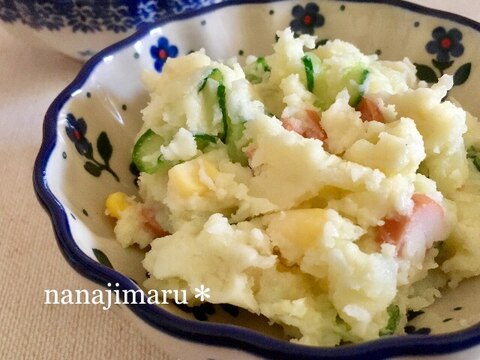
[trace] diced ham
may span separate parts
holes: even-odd
[[[311,138],[320,140],[325,141],[327,137],[325,132],[321,126],[321,119],[319,114],[314,110],[307,109],[296,112],[293,116],[282,116],[281,120],[284,128],[288,130],[293,131],[306,138]]]
[[[170,234],[161,227],[156,220],[155,216],[155,212],[154,210],[147,207],[142,207],[141,214],[144,219],[144,224],[147,229],[154,235],[157,237],[162,237],[166,236]]]
[[[368,98],[364,97],[357,106],[355,109],[361,113],[361,119],[364,121],[372,121],[385,122],[383,115],[378,106],[374,101]]]
[[[390,243],[396,245],[398,255],[403,258],[413,260],[414,262],[421,261],[427,249],[431,248],[434,242],[444,240],[448,235],[449,228],[443,207],[425,194],[413,194],[412,199],[414,204],[412,212],[409,216],[399,216],[385,220],[385,224],[378,229],[376,240],[380,243]]]

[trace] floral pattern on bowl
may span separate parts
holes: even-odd
[[[456,87],[451,92],[471,113],[480,114],[480,105],[474,95],[480,76],[474,60],[480,57],[480,49],[474,45],[480,38],[480,25],[464,18],[398,1],[373,2],[324,0],[315,2],[310,1],[245,3],[222,4],[166,20],[156,27],[148,28],[98,54],[87,63],[73,83],[58,96],[46,115],[44,140],[35,165],[34,180],[37,196],[51,216],[60,248],[71,265],[84,276],[104,286],[108,283],[116,283],[122,289],[137,289],[147,276],[140,263],[144,253],[138,249],[123,249],[113,240],[112,223],[104,214],[104,198],[116,190],[136,194],[135,178],[138,173],[131,165],[130,153],[134,137],[141,125],[140,110],[147,104],[148,98],[140,79],[140,73],[145,70],[161,71],[166,59],[204,47],[213,58],[244,57],[249,54],[265,54],[269,52],[277,30],[290,26],[298,34],[316,34],[321,42],[337,37],[355,43],[364,53],[376,53],[386,59],[400,59],[407,56],[416,64],[419,78],[433,84],[443,72],[454,75]],[[285,342],[279,330],[238,309],[227,305],[217,306],[206,304],[193,308],[173,304],[160,307],[148,304],[130,305],[128,312],[137,323],[175,355],[187,359],[255,358],[344,359],[362,358],[379,359],[387,357],[470,351],[474,359],[480,355],[480,306],[474,299],[480,295],[480,278],[467,281],[454,291],[449,291],[430,308],[423,312],[410,313],[405,337],[386,337],[374,342],[328,349],[307,347]],[[386,13],[381,20],[365,15],[379,8]],[[398,28],[402,28],[405,40],[392,42],[392,36],[398,36]],[[221,33],[217,31],[219,24],[225,24]]]
[[[464,47],[462,42],[463,34],[457,27],[452,28],[447,31],[444,27],[440,26],[432,30],[432,39],[426,44],[425,48],[428,53],[436,56],[431,60],[433,67],[421,64],[416,64],[419,78],[430,83],[435,83],[444,74],[446,70],[451,68],[455,61],[450,58],[460,58],[464,52]],[[471,71],[472,64],[469,62],[458,67],[453,74],[454,86],[462,85],[466,81],[467,81]],[[438,70],[438,76],[435,70]]]
[[[153,23],[168,15],[177,14],[202,8],[218,3],[220,0],[204,0],[200,1],[186,0],[163,1],[159,0],[141,0],[137,1],[127,0],[85,1],[74,0],[60,1],[25,0],[0,0],[0,19],[8,23],[13,23],[18,21],[35,29],[43,29],[53,31],[57,31],[67,27],[73,32],[80,32],[87,33],[91,32],[110,31],[117,33],[125,32],[133,28],[138,28],[144,25]]]
[[[219,0],[106,0],[99,1],[89,0],[57,0],[53,1],[35,0],[0,0],[0,22],[4,24],[5,28],[26,42],[31,42],[32,33],[51,47],[70,56],[83,60],[87,59],[103,48],[130,35],[136,30],[159,21],[170,16],[206,8],[223,1]]]

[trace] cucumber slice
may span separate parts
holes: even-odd
[[[315,94],[317,98],[314,105],[323,110],[327,110],[335,101],[337,94],[344,89],[348,91],[350,96],[349,105],[355,108],[359,104],[363,97],[365,90],[365,82],[368,77],[369,70],[362,65],[358,64],[350,68],[341,78],[336,84],[327,83],[325,73],[322,73],[315,78]]]
[[[199,88],[199,92],[203,90],[209,78],[218,82],[218,85],[216,93],[220,110],[221,110],[223,131],[216,136],[203,134],[195,135],[195,138],[197,142],[197,147],[202,150],[210,143],[215,143],[217,138],[222,142],[227,145],[227,151],[231,160],[246,165],[248,160],[241,150],[241,147],[237,144],[243,134],[244,127],[243,123],[233,123],[228,113],[226,102],[226,88],[223,82],[223,76],[220,70],[215,67],[206,78],[202,82]]]
[[[307,89],[311,92],[313,92],[314,86],[314,74],[313,65],[310,57],[306,56],[302,57],[302,61],[304,65],[306,77]]]
[[[208,146],[212,144],[216,144],[218,137],[212,135],[206,134],[195,134],[194,137],[198,149],[202,151]]]
[[[198,87],[198,92],[201,92],[205,87],[207,83],[208,79],[212,79],[218,82],[218,83],[222,83],[223,81],[223,75],[219,69],[217,68],[213,68],[208,75],[204,78],[200,84],[199,89]]]
[[[217,82],[218,84],[216,92],[217,99],[222,115],[222,120],[223,132],[218,135],[221,141],[225,143],[226,136],[227,132],[228,122],[227,118],[226,101],[225,93],[226,91],[225,87],[223,83],[223,75],[218,68],[213,68],[207,76],[203,80],[198,89],[198,93],[205,89],[208,79],[211,79]]]
[[[151,174],[160,171],[166,171],[178,163],[178,161],[170,161],[163,159],[160,153],[160,147],[166,142],[164,138],[149,128],[145,133],[142,134],[135,144],[132,153],[132,160],[139,171]],[[202,151],[211,144],[215,144],[218,138],[225,142],[229,122],[226,108],[225,87],[223,84],[223,75],[218,68],[213,68],[200,84],[197,92],[201,92],[206,86],[208,79],[214,80],[219,83],[216,93],[218,103],[222,113],[223,132],[218,136],[207,134],[198,134],[194,135],[195,140],[198,148]]]
[[[394,334],[396,329],[400,322],[401,315],[400,314],[400,310],[398,306],[399,305],[397,305],[392,304],[388,306],[387,311],[389,318],[386,327],[380,330],[379,335],[382,336],[392,335]]]
[[[151,154],[159,153],[160,148],[165,142],[163,138],[150,129],[148,129],[137,141],[134,146],[132,154],[132,160],[139,171],[151,174],[161,171],[166,171],[180,162],[177,161],[170,161],[163,159],[160,154],[156,157]],[[196,134],[194,137],[198,149],[202,151],[209,145],[217,143],[217,137],[206,134]]]
[[[230,122],[229,126],[226,140],[227,146],[227,152],[230,158],[234,162],[239,163],[243,166],[248,166],[248,160],[245,154],[242,149],[245,144],[240,144],[239,142],[242,137],[245,128],[244,123],[232,123]]]
[[[162,158],[160,154],[156,159],[152,154],[159,153],[160,148],[164,143],[164,139],[149,128],[144,134],[142,134],[135,144],[132,153],[132,160],[138,169],[139,171],[151,174],[161,171],[165,171],[176,164],[171,161],[167,161]]]
[[[228,116],[226,104],[226,89],[222,82],[218,85],[217,92],[218,102],[222,115],[223,133],[219,134],[220,140],[224,143],[226,143],[226,139],[228,131],[228,126],[230,121]]]
[[[324,84],[323,73],[323,65],[321,61],[315,54],[311,53],[306,53],[302,58],[303,66],[304,64],[306,87],[310,92],[314,92],[316,85],[320,84],[320,83]]]
[[[250,83],[255,84],[261,83],[263,81],[265,73],[272,71],[270,67],[264,57],[260,57],[254,62],[253,62],[244,68],[246,78]]]
[[[266,61],[267,60],[263,57],[259,57],[256,62],[262,67],[265,72],[267,72],[271,71],[271,68]]]
[[[350,98],[349,105],[355,108],[359,104],[363,97],[365,90],[363,86],[369,74],[369,70],[362,66],[358,65],[350,70],[344,77],[345,86],[350,94]]]
[[[220,140],[227,145],[227,151],[230,158],[233,162],[237,162],[245,166],[248,162],[245,154],[241,151],[241,147],[237,143],[241,138],[243,134],[244,128],[243,123],[233,123],[228,113],[226,105],[226,99],[225,86],[222,84],[220,84],[217,90],[218,100],[219,98],[219,104],[222,114],[223,130],[224,130],[223,134],[220,134]]]

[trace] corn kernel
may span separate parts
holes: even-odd
[[[116,192],[109,195],[106,200],[106,214],[118,219],[120,218],[120,213],[130,206],[127,195],[121,192]]]

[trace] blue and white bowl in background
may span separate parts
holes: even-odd
[[[9,32],[21,40],[32,45],[41,46],[45,45],[77,59],[86,60],[105,47],[126,37],[145,26],[152,24],[167,17],[204,8],[223,1],[221,0],[68,0],[0,0],[0,24]]]

